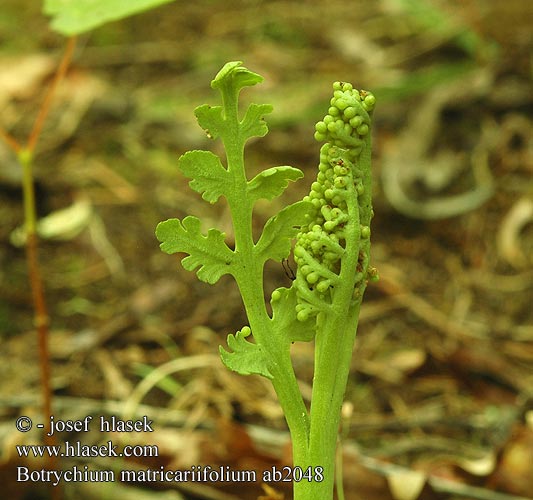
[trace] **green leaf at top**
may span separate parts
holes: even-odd
[[[203,236],[200,231],[200,220],[193,216],[188,216],[181,221],[177,219],[171,219],[159,223],[156,229],[156,236],[160,243],[161,250],[169,254],[182,252],[190,255],[182,259],[182,265],[187,270],[192,271],[198,267],[197,275],[199,279],[210,284],[216,283],[223,274],[232,274],[234,254],[224,241],[224,234],[215,229],[209,229],[207,236]]]
[[[181,156],[179,160],[179,167],[185,176],[191,179],[189,186],[198,193],[202,194],[202,198],[211,203],[215,203],[221,195],[226,195],[230,189],[231,183],[231,178],[228,172],[222,165],[218,156],[208,151],[197,151],[190,151]]]
[[[213,138],[221,136],[224,142],[230,133],[229,140],[236,140],[227,129],[238,126],[239,139],[243,144],[249,137],[263,137],[268,131],[268,127],[263,119],[264,115],[272,112],[273,108],[270,104],[250,104],[243,119],[238,124],[232,121],[237,119],[237,103],[239,91],[244,87],[254,85],[264,80],[261,76],[243,67],[241,61],[226,63],[211,83],[212,88],[219,89],[223,98],[223,106],[202,105],[195,109],[195,114],[201,127]],[[228,127],[228,119],[232,122]]]
[[[139,13],[173,1],[174,0],[44,0],[43,12],[45,15],[52,16],[51,27],[56,31],[67,36],[77,35],[98,27],[108,22],[122,19],[131,15]]]
[[[288,185],[289,181],[294,181],[303,177],[303,172],[296,168],[288,166],[280,166],[267,169],[261,172],[248,182],[248,192],[251,198],[255,200],[263,198],[269,201],[282,194]]]
[[[225,64],[221,70],[217,74],[211,84],[212,89],[221,89],[224,87],[229,87],[238,93],[239,90],[246,86],[252,86],[263,81],[263,77],[258,74],[252,72],[242,66],[242,61],[233,61]]]
[[[247,341],[246,338],[251,332],[249,327],[244,327],[234,335],[230,333],[227,338],[227,343],[229,347],[233,352],[226,351],[222,346],[218,347],[222,361],[226,367],[242,375],[258,374],[270,379],[274,378],[269,370],[267,357],[261,347],[257,344]]]
[[[258,258],[264,262],[269,259],[280,261],[289,255],[291,247],[291,239],[295,237],[300,227],[306,223],[306,216],[313,208],[311,202],[305,201],[300,201],[286,207],[277,214],[269,219],[265,225],[260,238],[254,249]]]

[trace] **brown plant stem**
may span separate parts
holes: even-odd
[[[38,255],[37,238],[35,234],[28,235],[26,250],[27,260],[30,267],[29,272],[32,283],[32,293],[35,312],[34,313],[34,322],[38,335],[38,344],[40,364],[41,380],[41,384],[43,396],[43,414],[49,421],[52,414],[52,406],[51,373],[48,341],[49,335],[49,317],[44,297],[44,293],[38,260]],[[50,436],[46,432],[44,438],[45,443],[51,445],[55,444],[55,435]]]
[[[49,338],[49,317],[44,296],[44,291],[38,257],[38,238],[36,230],[36,214],[34,180],[32,165],[33,161],[33,154],[46,117],[50,109],[53,95],[59,83],[66,73],[71,60],[75,45],[75,38],[69,38],[66,49],[50,86],[39,110],[25,148],[18,151],[18,158],[23,168],[23,190],[25,223],[27,239],[26,250],[27,263],[34,308],[34,322],[37,329],[38,337],[39,355],[41,371],[41,386],[43,397],[43,409],[44,417],[49,421],[52,414],[52,396],[50,379],[51,372],[48,342]],[[47,432],[44,439],[47,444],[53,444],[55,440],[53,435],[49,437]]]
[[[76,39],[73,37],[68,39],[66,49],[40,107],[27,141],[26,147],[22,147],[19,142],[8,133],[0,128],[0,136],[15,153],[23,169],[23,199],[25,226],[27,239],[26,244],[26,257],[34,310],[34,323],[37,330],[41,386],[43,405],[43,417],[48,423],[44,437],[45,444],[50,446],[55,445],[57,441],[55,435],[50,433],[51,427],[50,422],[52,414],[52,396],[49,345],[49,316],[45,300],[45,296],[38,256],[38,237],[36,229],[37,221],[33,169],[32,165],[35,148],[51,106],[53,97],[58,85],[65,75],[73,55]],[[56,469],[57,457],[50,455],[48,465],[49,469]],[[59,489],[53,487],[52,498],[59,500],[61,493]]]
[[[59,83],[65,75],[72,58],[76,43],[76,37],[70,37],[67,41],[66,49],[54,76],[54,78],[49,88],[41,105],[30,134],[28,140],[26,148],[30,153],[34,152],[36,144],[51,106],[53,96]]]
[[[23,152],[18,156],[23,168],[23,186],[24,208],[27,240],[26,245],[26,256],[29,280],[31,288],[34,310],[34,324],[37,330],[39,357],[41,377],[41,387],[43,398],[43,409],[44,417],[49,421],[52,414],[51,407],[51,394],[49,352],[48,345],[48,332],[49,318],[44,296],[44,291],[38,259],[38,241],[36,231],[36,217],[34,184],[33,180],[31,155]],[[46,444],[54,444],[46,432],[44,440]]]

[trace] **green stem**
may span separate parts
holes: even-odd
[[[289,428],[293,445],[294,464],[302,464],[307,456],[309,433],[309,416],[298,385],[291,360],[289,348],[279,348],[279,342],[275,342],[277,336],[287,332],[275,332],[270,329],[270,319],[264,310],[264,298],[262,292],[262,268],[261,273],[256,275],[255,281],[252,274],[245,278],[237,280],[253,334],[257,343],[261,345],[270,361],[269,367],[273,377],[272,383],[281,406]],[[257,286],[261,282],[261,287]]]
[[[317,336],[316,345],[315,378],[314,378],[312,400],[309,451],[307,466],[323,468],[324,481],[317,483],[310,483],[303,481],[294,485],[294,500],[323,500],[331,498],[334,484],[335,454],[340,417],[340,413],[347,382],[357,326],[359,307],[355,307],[347,318],[345,315],[335,315],[323,327]]]
[[[366,276],[366,264],[360,261],[362,255],[368,255],[369,241],[361,236],[361,223],[370,224],[370,136],[366,140],[368,153],[360,156],[357,166],[363,175],[365,188],[364,195],[358,198],[352,178],[347,186],[346,200],[348,215],[345,227],[346,249],[342,258],[338,284],[335,288],[330,307],[320,313],[317,318],[317,333],[315,343],[315,370],[310,417],[310,432],[308,456],[304,467],[322,467],[324,478],[322,482],[312,482],[304,481],[294,484],[294,500],[324,500],[333,498],[333,491],[335,480],[335,457],[341,410],[347,383],[361,304],[366,282],[364,277],[359,283],[361,271]],[[357,285],[357,295],[353,295]]]
[[[224,102],[225,118],[228,129],[223,138],[227,157],[228,171],[232,173],[236,196],[227,198],[233,221],[239,221],[239,224],[234,224],[235,240],[235,250],[240,260],[240,271],[235,276],[255,340],[261,345],[270,361],[270,367],[273,378],[272,382],[285,416],[292,438],[295,458],[306,456],[309,431],[309,417],[295,375],[290,356],[290,350],[279,336],[287,332],[271,332],[270,319],[267,312],[263,292],[263,265],[254,258],[253,246],[252,219],[253,207],[247,195],[247,181],[244,166],[244,141],[239,133],[237,96],[230,91],[222,92]]]
[[[23,201],[24,211],[25,231],[28,236],[36,233],[36,219],[35,196],[32,165],[33,155],[28,149],[21,149],[18,155],[18,159],[23,169]]]

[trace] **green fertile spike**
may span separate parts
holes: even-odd
[[[335,287],[339,282],[343,255],[348,251],[360,256],[353,282],[355,288],[368,276],[370,221],[372,216],[370,159],[371,139],[371,117],[375,102],[374,96],[369,92],[356,90],[348,83],[334,82],[333,87],[334,92],[327,115],[316,124],[315,138],[320,142],[325,142],[320,151],[320,162],[316,181],[312,184],[310,193],[304,200],[311,202],[313,208],[308,217],[307,224],[298,235],[294,253],[298,267],[295,285],[298,291],[298,302],[296,309],[298,319],[304,321],[328,307],[334,301]],[[351,225],[346,222],[357,218],[357,224]],[[358,245],[355,249],[350,245]]]

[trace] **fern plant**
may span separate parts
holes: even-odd
[[[226,152],[225,166],[217,156],[208,151],[189,151],[178,160],[181,172],[190,179],[190,187],[212,204],[225,195],[230,209],[235,237],[235,248],[230,248],[225,241],[225,234],[216,229],[209,229],[206,235],[201,233],[200,220],[193,216],[161,222],[157,227],[156,234],[162,250],[170,254],[180,252],[188,254],[181,261],[185,269],[196,272],[200,280],[214,285],[222,275],[229,274],[236,280],[246,311],[249,324],[227,338],[228,350],[220,347],[221,360],[229,368],[243,375],[258,374],[271,380],[286,418],[293,444],[294,474],[294,500],[325,500],[333,498],[334,461],[340,412],[347,381],[362,297],[369,279],[376,277],[376,271],[369,266],[370,222],[372,215],[370,163],[371,147],[371,117],[375,101],[371,93],[354,89],[351,84],[336,81],[328,113],[316,126],[315,138],[323,143],[317,177],[307,197],[286,207],[267,221],[257,242],[252,236],[252,215],[255,202],[261,198],[271,200],[283,193],[289,182],[303,177],[301,170],[288,166],[268,168],[248,181],[244,164],[244,147],[249,138],[265,136],[268,130],[263,117],[273,110],[269,104],[250,104],[241,117],[237,100],[242,89],[260,83],[264,78],[243,67],[241,62],[230,62],[225,65],[211,83],[212,88],[220,90],[222,106],[203,105],[194,110],[199,123],[212,139],[221,138]],[[300,393],[290,357],[290,347],[295,341],[315,340],[315,370],[311,407],[307,408]],[[296,278],[290,288],[278,288],[271,295],[272,315],[268,314],[263,291],[263,268],[268,259],[279,261],[288,257],[295,238],[294,258],[297,264]]]

